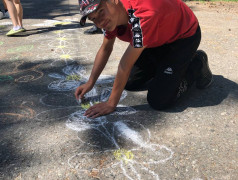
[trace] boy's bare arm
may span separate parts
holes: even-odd
[[[120,97],[129,77],[132,68],[134,64],[141,54],[145,47],[141,48],[135,48],[130,45],[129,45],[121,60],[119,65],[117,74],[114,83],[111,95],[108,101],[106,102],[100,103],[93,106],[88,109],[84,114],[88,117],[95,118],[102,115],[108,114],[114,111],[119,101]]]
[[[84,94],[91,90],[105,66],[107,62],[112,51],[115,40],[115,38],[113,39],[107,40],[109,39],[104,38],[103,42],[101,46],[96,55],[92,71],[89,79],[88,82],[80,86],[76,89],[75,94],[76,99],[83,98]]]
[[[104,37],[103,43],[102,44],[96,55],[93,68],[90,76],[89,81],[90,82],[94,85],[99,76],[104,68],[110,56],[113,49],[114,41],[115,43],[115,38],[110,40]]]

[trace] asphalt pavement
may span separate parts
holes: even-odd
[[[95,56],[103,38],[103,34],[88,35],[83,32],[92,27],[92,23],[88,21],[85,27],[80,27],[77,1],[69,0],[45,0],[37,1],[23,0],[22,4],[24,9],[24,17],[23,24],[27,31],[10,38],[5,35],[12,28],[11,19],[0,19],[0,179],[44,179],[113,179],[117,180],[126,179],[159,179],[204,180],[208,179],[225,180],[236,180],[238,176],[238,55],[238,15],[231,12],[219,12],[215,10],[208,11],[202,8],[198,2],[190,5],[197,16],[202,30],[202,41],[199,48],[207,52],[211,69],[214,75],[214,82],[210,88],[200,91],[193,86],[184,98],[174,106],[164,111],[155,111],[148,104],[146,100],[146,91],[130,92],[124,91],[116,111],[112,114],[94,119],[90,119],[83,116],[84,111],[91,105],[102,101],[106,101],[109,96],[120,58],[128,44],[117,40],[113,52],[105,69],[93,90],[88,93],[86,102],[78,103],[74,97],[74,91],[77,86],[87,81],[90,74]]]

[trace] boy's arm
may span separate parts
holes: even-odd
[[[92,71],[90,76],[88,82],[80,86],[76,89],[75,94],[76,99],[81,99],[84,95],[86,93],[92,89],[99,76],[104,68],[106,64],[113,49],[114,41],[115,43],[115,38],[113,39],[108,39],[104,37],[103,43],[102,44],[96,55]]]
[[[113,39],[108,39],[104,37],[103,43],[102,44],[96,55],[93,68],[90,76],[89,81],[91,81],[94,85],[98,78],[105,66],[113,49],[114,41],[115,43],[115,38]]]
[[[87,117],[95,118],[102,115],[108,114],[114,111],[120,99],[120,97],[129,77],[132,68],[134,64],[141,54],[145,47],[141,48],[135,48],[130,45],[129,45],[122,58],[118,67],[118,71],[115,79],[111,94],[108,101],[106,102],[100,103],[93,106],[88,109],[85,113]]]

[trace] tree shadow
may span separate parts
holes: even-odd
[[[200,107],[215,106],[221,104],[225,99],[230,98],[234,101],[238,102],[238,84],[220,75],[214,75],[214,82],[210,88],[203,90],[198,90],[193,87],[183,99],[175,105],[165,111],[155,111],[147,103],[131,106],[137,111],[132,113],[108,115],[101,121],[97,121],[89,119],[90,124],[79,124],[80,128],[86,128],[78,132],[78,138],[83,145],[78,148],[78,152],[87,152],[92,150],[95,152],[104,152],[108,150],[114,151],[119,148],[129,150],[144,143],[151,144],[149,129],[159,122],[164,120],[167,113],[174,113],[181,112],[190,107],[196,108]],[[58,105],[57,103],[64,103],[64,107],[59,108],[58,110],[51,113],[46,113],[42,116],[45,121],[41,123],[47,126],[54,126],[59,123],[65,123],[69,116],[80,108],[78,107],[70,109],[66,106],[76,106],[72,91],[67,91],[58,93],[48,89],[47,85],[54,80],[47,75],[53,72],[61,72],[65,66],[64,62],[56,67],[48,66],[52,60],[50,60],[42,62],[43,61],[26,62],[19,67],[24,73],[28,74],[33,67],[38,66],[37,70],[44,73],[42,77],[36,80],[22,83],[9,80],[0,83],[2,88],[0,98],[0,107],[5,107],[1,109],[0,114],[4,112],[7,117],[0,126],[1,133],[5,141],[11,143],[14,136],[7,137],[3,135],[8,132],[8,129],[18,127],[27,128],[28,122],[37,122],[36,118],[30,118],[32,112],[22,109],[27,107],[33,109],[37,113],[44,111],[49,111],[57,108],[53,106],[47,106],[40,103],[40,98],[46,94],[53,94],[49,101],[49,105]],[[17,143],[21,145],[21,140],[14,141],[14,146],[1,145],[0,161],[7,163],[0,165],[0,172],[9,175],[13,173],[15,167],[27,168],[35,156],[26,154],[17,153]],[[7,112],[18,114],[23,114],[26,116],[16,121],[12,121],[12,118]],[[64,99],[59,102],[58,98],[63,98],[62,94],[71,94],[67,96],[70,100]],[[16,78],[23,75],[20,71],[12,76]],[[1,62],[0,65],[2,68],[7,67],[7,62]],[[32,101],[34,104],[23,104],[24,101]],[[135,100],[142,97],[131,94]],[[129,102],[125,99],[122,103],[125,105]],[[89,64],[79,64],[83,66],[89,66]],[[9,169],[11,164],[14,164],[12,169]],[[80,162],[79,157],[76,162]],[[41,66],[36,65],[41,64]]]
[[[24,32],[11,36],[8,37],[26,37],[34,35],[48,33],[52,31],[55,31],[60,29],[61,30],[74,29],[78,29],[82,28],[79,23],[80,22],[72,21],[71,20],[71,24],[65,25],[56,25],[52,27],[41,27],[33,29],[28,29]],[[7,28],[3,28],[3,29],[2,33],[6,33],[8,31]],[[83,27],[87,27],[92,25],[92,23],[88,23]]]

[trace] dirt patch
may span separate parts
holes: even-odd
[[[206,2],[190,1],[185,3],[192,9],[197,10],[202,10],[215,11],[225,13],[234,13],[238,14],[238,2]]]

